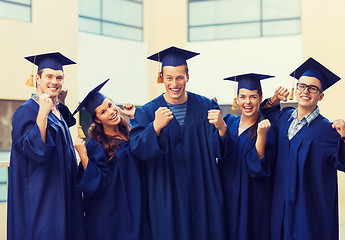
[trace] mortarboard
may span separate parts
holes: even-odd
[[[97,107],[101,105],[106,97],[98,91],[110,80],[108,78],[107,80],[103,82],[96,87],[87,94],[87,95],[82,101],[77,108],[73,113],[73,115],[75,114],[83,108],[85,108],[91,115]]]
[[[63,70],[63,66],[65,65],[76,64],[75,62],[64,56],[61,53],[57,52],[53,52],[55,53],[50,53],[35,55],[26,57],[24,58],[38,66],[38,71],[45,68],[49,68],[55,70]]]
[[[303,76],[315,77],[316,78],[321,82],[322,86],[322,91],[326,90],[328,88],[338,81],[340,80],[340,78],[317,61],[310,57],[308,60],[307,60],[294,71],[289,75],[297,79],[298,79]]]
[[[226,78],[224,78],[224,80],[228,80],[238,82],[238,89],[244,88],[250,90],[261,90],[261,86],[260,81],[261,80],[274,77],[275,76],[261,74],[251,73],[247,74],[246,74],[234,76]]]
[[[262,91],[260,80],[270,78],[275,76],[261,74],[251,73],[248,74],[238,75],[226,78],[224,78],[224,80],[228,80],[238,82],[238,89],[244,88],[250,90],[258,90]],[[234,95],[235,97],[232,106],[232,110],[238,110],[236,100],[236,89],[235,87]]]
[[[162,63],[162,67],[167,66],[172,66],[187,65],[186,59],[187,60],[191,58],[200,54],[201,53],[197,53],[186,50],[172,46],[166,49],[152,55],[146,58],[148,59],[160,62]]]
[[[75,62],[64,56],[61,53],[57,52],[53,52],[55,53],[50,53],[35,55],[26,57],[24,58],[38,66],[38,71],[45,68],[49,68],[55,70],[63,70],[63,65],[76,64]],[[26,83],[26,85],[32,87],[34,86],[33,75],[33,70],[32,68],[32,72],[29,78]]]

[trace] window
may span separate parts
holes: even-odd
[[[189,36],[189,41],[215,40],[220,39],[227,39],[286,35],[300,34],[300,0],[189,0],[188,7],[189,14],[188,18]]]
[[[31,22],[31,0],[0,0],[0,17],[14,19],[24,21]]]
[[[139,41],[143,41],[143,27],[142,0],[79,0],[79,31],[119,38],[134,40]]]

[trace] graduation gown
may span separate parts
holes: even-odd
[[[290,141],[287,136],[288,129],[292,121],[290,118],[294,108],[290,107],[283,108],[280,112],[280,106],[261,109],[263,114],[267,116],[269,120],[277,124],[278,128],[277,160],[274,172],[273,197],[272,196],[271,234],[272,240],[281,239],[287,239],[322,240],[326,239],[331,240],[338,239],[338,202],[337,169],[343,171],[345,170],[344,144],[336,130],[331,127],[331,123],[324,117],[320,114],[311,122],[309,126],[305,125],[301,129]]]
[[[81,162],[79,166],[81,171],[79,171],[77,187],[84,195],[85,226],[87,239],[94,240],[142,240],[149,239],[149,234],[148,219],[143,219],[148,215],[144,211],[145,203],[144,192],[144,186],[142,182],[142,176],[140,164],[130,151],[128,142],[124,141],[120,144],[119,149],[114,158],[109,161],[102,147],[91,138],[87,145],[87,149],[89,160],[87,167],[84,172]]]
[[[223,118],[228,127],[226,135],[223,157],[219,159],[219,165],[225,201],[227,239],[236,240],[266,240],[270,238],[270,217],[271,195],[271,175],[269,165],[274,161],[275,155],[275,131],[272,125],[267,134],[266,141],[265,156],[260,160],[257,155],[256,146],[255,148],[256,139],[250,139],[250,133],[251,127],[247,129],[238,137],[238,128],[241,117],[228,114]]]
[[[46,143],[42,141],[39,129],[36,122],[39,106],[33,99],[30,99],[18,108],[14,114],[12,122],[12,143],[9,172],[8,193],[8,205],[7,232],[9,240],[43,239],[58,240],[64,239],[69,240],[84,240],[84,236],[82,203],[81,194],[75,191],[75,182],[77,174],[77,163],[71,137],[67,126],[63,119],[59,120],[54,114],[49,113],[47,122]]]
[[[174,117],[157,137],[153,127],[155,112],[159,107],[168,107],[163,95],[160,96],[136,110],[133,128],[130,133],[131,150],[139,158],[146,161],[149,213],[153,240],[199,240],[214,239],[221,240],[225,239],[223,197],[215,153],[212,140],[215,127],[208,122],[207,116],[210,109],[218,109],[216,102],[201,96],[188,92],[188,99],[185,120],[181,127]]]
[[[60,113],[64,119],[68,127],[71,127],[75,125],[76,123],[76,119],[75,119],[67,106],[61,103],[58,104],[58,109]]]

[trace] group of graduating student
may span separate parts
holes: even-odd
[[[189,80],[189,70],[186,61],[199,54],[179,48],[171,47],[147,58],[163,64],[157,81],[166,87],[163,94],[139,108],[127,103],[120,108],[109,98],[100,93],[108,79],[90,91],[72,115],[59,98],[64,80],[63,65],[75,63],[59,53],[42,54],[25,58],[38,66],[38,72],[35,77],[36,93],[17,110],[13,117],[12,143],[8,191],[8,217],[7,232],[9,240],[49,239],[56,240],[152,240],[219,240],[334,239],[338,239],[338,209],[337,170],[345,171],[345,120],[329,121],[319,113],[318,102],[323,99],[325,90],[341,79],[311,57],[291,74],[299,80],[295,91],[298,108],[280,108],[280,101],[286,101],[289,91],[279,86],[272,97],[263,101],[260,81],[274,76],[252,73],[230,77],[225,79],[238,82],[237,103],[241,112],[240,116],[228,114],[223,118],[217,102],[186,90],[186,85]],[[87,144],[80,137],[73,142],[68,128],[76,123],[73,115],[84,107],[93,121],[88,133],[90,139]],[[79,153],[80,162],[78,167],[74,149]],[[130,124],[125,120],[124,115],[130,118]]]

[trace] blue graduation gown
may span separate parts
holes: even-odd
[[[305,125],[290,141],[287,136],[287,132],[292,120],[289,120],[294,108],[290,107],[283,108],[280,112],[280,106],[262,109],[263,114],[267,116],[271,121],[277,123],[278,129],[277,159],[276,166],[274,171],[272,199],[271,234],[272,240],[281,239],[281,235],[285,239],[322,240],[326,239],[331,240],[338,239],[338,200],[337,177],[337,170],[345,171],[345,158],[344,154],[345,148],[344,144],[336,130],[331,127],[331,123],[324,117],[320,114],[316,119],[311,122],[309,126]]]
[[[255,240],[266,240],[270,238],[270,230],[271,184],[270,169],[269,165],[274,161],[275,155],[275,129],[272,125],[267,134],[266,141],[265,155],[261,161],[258,157],[255,145],[257,139],[250,139],[250,133],[251,127],[247,129],[238,137],[238,128],[241,117],[228,114],[223,118],[228,127],[225,143],[225,152],[223,157],[219,159],[219,165],[225,201],[227,239],[242,240],[252,239]]]
[[[77,163],[71,137],[67,126],[64,120],[60,120],[53,114],[49,112],[47,123],[47,127],[46,144],[41,140],[41,136],[36,122],[39,106],[33,99],[30,99],[18,108],[14,114],[12,122],[12,143],[9,172],[8,193],[8,208],[7,229],[8,239],[15,240],[43,239],[58,240],[64,239],[69,240],[84,240],[84,236],[82,202],[81,194],[75,191],[75,183],[77,172]]]
[[[149,239],[149,231],[147,215],[145,212],[144,184],[142,182],[142,169],[139,161],[131,154],[129,145],[127,141],[122,142],[114,158],[109,161],[102,147],[91,138],[87,145],[87,149],[89,160],[87,168],[84,170],[81,162],[79,166],[81,171],[79,171],[77,187],[84,195],[85,226],[87,239],[94,240],[142,240]]]
[[[153,240],[199,240],[214,239],[221,240],[225,239],[224,218],[223,197],[215,153],[213,149],[213,134],[216,127],[208,122],[207,116],[210,109],[218,109],[216,102],[201,96],[188,92],[187,110],[184,123],[181,127],[174,117],[157,137],[153,127],[155,112],[159,107],[168,107],[162,95],[136,110],[134,124],[130,134],[131,149],[136,156],[146,161],[149,213]]]

